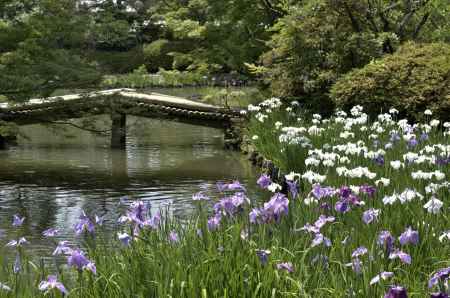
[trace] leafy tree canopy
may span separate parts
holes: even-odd
[[[0,94],[11,100],[25,100],[31,96],[49,96],[55,89],[64,88],[76,88],[94,83],[99,80],[99,75],[93,66],[88,63],[81,55],[82,49],[85,43],[89,19],[78,11],[76,2],[68,0],[57,0],[21,1],[9,0],[0,4]]]
[[[264,75],[276,95],[285,96],[302,96],[306,98],[316,98],[326,100],[329,87],[343,74],[354,68],[362,67],[373,59],[395,52],[399,45],[406,41],[430,42],[442,40],[449,41],[450,33],[450,2],[443,0],[404,0],[400,1],[386,0],[306,0],[289,7],[287,14],[278,21],[272,29],[274,33],[269,44],[271,49],[262,56],[261,61],[265,69],[258,68]]]

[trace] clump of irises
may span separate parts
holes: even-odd
[[[126,208],[121,215],[112,219],[115,230],[108,234],[103,228],[104,217],[82,211],[73,229],[78,241],[57,238],[60,230],[53,228],[46,229],[41,235],[53,246],[50,253],[54,259],[54,265],[43,264],[39,266],[27,256],[27,236],[21,227],[28,219],[16,214],[11,221],[17,232],[5,245],[13,257],[0,277],[0,296],[19,293],[24,297],[51,295],[75,297],[367,297],[448,297],[450,273],[450,220],[449,215],[450,177],[450,124],[431,119],[432,111],[425,113],[426,123],[413,124],[403,119],[397,119],[398,111],[392,110],[371,121],[359,105],[348,112],[339,111],[329,120],[317,115],[299,117],[297,103],[285,107],[280,100],[271,99],[251,108],[256,113],[249,130],[259,137],[253,139],[256,147],[274,161],[286,174],[277,176],[265,171],[257,179],[258,190],[255,195],[248,191],[249,186],[236,180],[207,185],[191,197],[196,211],[188,218],[178,218],[166,210],[154,210],[147,201],[126,200]]]

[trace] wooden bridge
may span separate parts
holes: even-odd
[[[240,139],[236,130],[242,120],[239,111],[176,97],[155,93],[146,94],[138,93],[133,89],[115,89],[82,94],[77,94],[41,99],[32,99],[27,102],[18,104],[0,104],[0,121],[13,122],[19,125],[47,123],[64,119],[80,118],[89,115],[110,114],[112,119],[111,138],[111,148],[124,148],[126,140],[126,115],[163,119],[185,123],[224,129],[225,143],[228,147],[234,147],[238,145]],[[4,146],[5,140],[0,135],[0,147]]]

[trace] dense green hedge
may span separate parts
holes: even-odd
[[[135,69],[144,64],[144,57],[143,52],[141,47],[137,47],[127,51],[95,51],[89,54],[91,60],[96,61],[99,65],[100,69],[104,72],[114,74],[120,73],[122,74],[131,72]]]
[[[390,107],[394,107],[400,111],[400,116],[415,119],[420,119],[424,110],[429,109],[434,112],[434,116],[446,120],[450,120],[450,45],[443,43],[422,44],[406,43],[395,53],[374,61],[363,68],[352,71],[337,81],[331,90],[331,97],[339,108],[348,109],[357,104],[363,105],[369,114],[374,115],[381,111],[387,111]]]

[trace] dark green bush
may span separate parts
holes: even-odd
[[[386,111],[392,106],[400,111],[400,116],[412,119],[419,119],[423,117],[423,111],[428,108],[434,112],[434,116],[446,120],[450,120],[450,45],[444,43],[416,44],[411,42],[405,44],[395,53],[374,61],[363,68],[352,71],[337,81],[331,89],[331,96],[337,106],[346,110],[357,104],[364,106],[366,112],[373,116],[382,111]]]
[[[98,63],[100,67],[104,72],[113,74],[122,73],[122,74],[131,72],[135,69],[144,64],[144,56],[141,47],[137,47],[127,51],[96,51],[90,54],[90,58]]]

